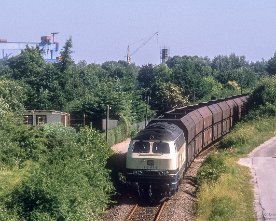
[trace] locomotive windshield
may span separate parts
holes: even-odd
[[[141,141],[137,141],[139,142],[135,142],[133,148],[133,152],[136,153],[149,153],[150,149],[150,144],[149,142]]]
[[[160,142],[156,143],[158,142],[154,142],[153,144],[152,151],[154,153],[164,153],[162,154],[170,153],[170,148],[168,143]]]

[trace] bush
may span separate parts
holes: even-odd
[[[10,126],[5,128],[4,130],[0,130],[0,135],[5,135],[0,138],[1,149],[0,150],[1,157],[0,160],[0,166],[7,166],[11,167],[17,165],[21,166],[27,160],[39,161],[42,156],[47,153],[46,142],[45,138],[42,131],[38,129],[33,128],[32,126],[24,125],[18,125],[18,126],[10,124]]]
[[[214,182],[220,177],[222,173],[226,172],[227,168],[224,162],[224,159],[222,155],[214,154],[210,154],[205,160],[199,170],[197,176],[197,180],[199,185],[202,185],[203,182],[205,182],[209,183]]]
[[[113,192],[113,188],[110,179],[110,172],[106,168],[106,162],[111,152],[99,133],[91,129],[83,128],[78,134],[72,130],[55,125],[50,125],[44,128],[44,132],[48,139],[49,154],[45,154],[43,160],[39,161],[39,166],[32,170],[29,176],[24,179],[11,193],[6,202],[6,208],[14,213],[23,220],[96,220],[101,212],[105,209],[110,201],[110,196]]]
[[[261,111],[260,112],[261,114],[265,110],[265,106],[269,106],[269,108],[267,109],[271,110],[271,106],[275,106],[276,104],[276,77],[270,77],[262,79],[259,85],[253,92],[250,96],[248,100],[248,105],[247,103],[248,109],[252,109],[256,110],[257,109],[261,106],[263,106]],[[274,110],[276,109],[274,108],[273,108]]]
[[[129,123],[128,122],[125,118],[121,118],[120,122],[118,126],[109,130],[108,131],[108,138],[107,143],[111,146],[115,144],[123,141],[129,137],[131,132],[130,129]],[[102,134],[105,136],[105,133]]]

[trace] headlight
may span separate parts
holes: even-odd
[[[137,170],[133,170],[133,175],[142,175],[142,171]]]
[[[161,175],[168,175],[169,173],[169,171],[159,171],[158,174]]]

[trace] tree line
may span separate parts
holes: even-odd
[[[20,100],[25,109],[48,109],[64,111],[74,113],[78,116],[86,114],[88,123],[92,122],[98,129],[100,125],[100,119],[105,118],[106,104],[111,107],[110,113],[111,117],[117,119],[123,116],[131,122],[144,120],[146,109],[150,110],[149,115],[159,114],[176,106],[182,106],[190,103],[217,98],[250,91],[255,87],[257,81],[260,77],[276,74],[276,55],[267,61],[248,62],[244,56],[230,55],[219,55],[213,58],[193,56],[175,56],[169,59],[165,65],[154,65],[150,64],[140,67],[133,64],[129,65],[124,61],[108,61],[101,64],[88,64],[84,61],[75,63],[72,58],[72,39],[70,38],[64,46],[58,63],[49,63],[45,62],[38,48],[26,48],[17,56],[1,61],[0,68],[0,75],[3,86],[7,91],[10,84],[15,84],[18,90],[1,92],[9,93],[10,99]]]

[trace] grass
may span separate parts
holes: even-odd
[[[256,147],[276,134],[276,117],[271,118],[259,118],[252,120],[244,122],[239,123],[234,129],[234,130],[223,138],[219,147],[226,150],[230,149],[239,157],[249,153]]]
[[[22,180],[23,178],[28,176],[29,172],[33,167],[35,165],[32,165],[28,162],[26,166],[22,169],[19,169],[18,167],[10,169],[6,168],[1,168],[0,171],[0,220],[19,220],[19,218],[17,219],[15,214],[10,214],[6,208],[6,207],[3,201],[7,196],[8,198],[10,194],[14,187],[19,184]]]
[[[212,165],[206,160],[199,171],[199,178],[200,182],[198,194],[197,216],[196,220],[201,221],[210,220],[214,221],[219,220],[226,221],[230,220],[249,221],[256,220],[253,203],[254,199],[253,188],[251,181],[252,179],[249,168],[242,166],[237,163],[239,157],[243,157],[263,142],[276,135],[276,117],[269,117],[265,118],[256,118],[239,123],[231,132],[223,138],[219,147],[212,156],[223,160],[227,169],[222,171],[214,181],[211,177],[202,178],[202,173],[206,175]],[[204,168],[208,168],[208,170],[204,171]]]
[[[198,209],[197,213],[198,215],[197,220],[203,221],[208,220],[212,221],[215,220],[254,220],[254,212],[252,203],[254,198],[252,190],[250,187],[250,173],[248,169],[243,167],[238,166],[234,158],[231,158],[227,160],[226,164],[228,168],[232,168],[227,173],[223,173],[218,180],[210,184],[206,182],[201,185],[200,190],[198,194]]]

